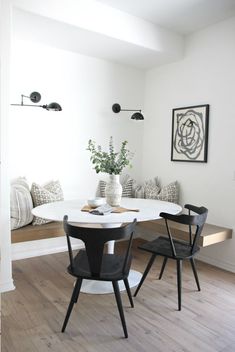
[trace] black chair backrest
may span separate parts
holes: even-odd
[[[188,225],[189,229],[188,233],[189,235],[188,243],[191,247],[191,251],[192,255],[195,252],[198,242],[200,236],[208,214],[208,209],[203,206],[199,207],[189,204],[185,204],[184,208],[188,210],[188,214],[183,214],[175,215],[163,212],[159,215],[166,220],[165,221],[170,242],[171,243],[172,253],[175,257],[177,255],[174,243],[169,224],[168,225],[168,220],[182,224]],[[197,215],[191,215],[191,212],[195,213]],[[194,232],[192,226],[196,227]]]
[[[123,271],[124,273],[130,256],[130,253],[133,237],[136,221],[136,219],[131,223],[121,227],[113,228],[92,228],[75,226],[69,223],[68,222],[68,217],[69,216],[65,215],[63,220],[64,230],[66,234],[67,239],[70,262],[71,267],[72,271],[74,267],[74,261],[71,244],[70,237],[82,240],[84,242],[89,265],[91,275],[95,277],[99,277],[101,270],[103,256],[105,243],[109,241],[115,240],[125,239],[129,240],[127,248],[123,265]]]

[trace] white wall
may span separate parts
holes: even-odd
[[[62,184],[66,198],[90,197],[94,195],[98,179],[103,176],[97,175],[93,169],[89,159],[90,155],[86,149],[89,138],[93,139],[104,146],[108,147],[109,136],[113,135],[116,146],[120,146],[121,141],[127,139],[129,143],[129,149],[135,152],[132,171],[138,180],[140,176],[140,167],[142,148],[143,122],[130,120],[131,113],[124,113],[114,114],[111,109],[113,103],[119,102],[123,108],[142,108],[144,97],[144,75],[142,71],[102,60],[54,48],[37,43],[15,39],[13,45],[11,71],[11,103],[19,103],[21,94],[29,95],[34,90],[41,92],[42,98],[40,103],[44,104],[55,101],[61,104],[63,112],[49,112],[41,108],[29,107],[11,107],[10,118],[10,177],[26,176],[30,182],[37,182],[42,183],[52,179],[59,179]],[[27,98],[24,103],[32,103]],[[127,168],[126,173],[132,173]]]
[[[235,142],[233,137],[235,126],[234,112],[235,54],[235,18],[205,29],[188,38],[184,60],[147,72],[145,96],[145,122],[132,121],[128,113],[112,114],[111,107],[114,102],[118,102],[124,107],[143,108],[145,74],[141,71],[101,60],[21,40],[14,42],[11,68],[12,78],[11,102],[19,102],[21,93],[27,94],[36,89],[42,94],[42,103],[57,101],[63,106],[63,112],[54,113],[35,108],[12,107],[10,119],[10,177],[25,176],[31,181],[44,182],[53,178],[60,178],[66,198],[87,197],[94,194],[98,178],[89,161],[89,154],[85,149],[89,138],[94,138],[98,143],[106,144],[111,134],[118,143],[127,138],[131,150],[135,151],[133,174],[137,179],[146,179],[158,175],[164,184],[176,179],[181,183],[181,203],[190,202],[209,207],[209,222],[235,228],[235,187],[233,163]],[[210,116],[208,162],[206,164],[175,162],[170,162],[171,132],[171,116],[172,108],[210,103]],[[235,239],[203,249],[201,254],[211,263],[235,271]],[[144,145],[142,154],[143,127],[144,129]]]
[[[227,227],[235,228],[235,142],[234,134],[235,128],[235,101],[234,97],[235,77],[234,65],[235,61],[235,18],[217,24],[188,37],[184,60],[173,64],[165,65],[160,68],[148,71],[146,80],[145,107],[147,118],[145,122],[143,163],[144,177],[148,178],[158,175],[165,184],[173,180],[178,180],[181,187],[181,199],[182,205],[186,202],[198,205],[205,205],[209,210],[208,222]],[[170,162],[172,108],[189,106],[210,103],[208,163]],[[235,271],[235,237],[231,240],[205,248],[201,251],[203,258],[213,264]]]
[[[9,180],[8,169],[8,124],[9,116],[8,112],[9,108],[9,71],[10,51],[11,37],[10,29],[11,21],[9,0],[0,0],[0,292],[7,290],[12,290],[14,287],[12,278],[11,255],[10,226],[10,196],[8,178]]]

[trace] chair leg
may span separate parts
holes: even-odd
[[[164,257],[164,259],[161,270],[159,276],[159,281],[161,279],[166,265],[168,258],[166,257]]]
[[[112,281],[114,291],[117,304],[119,312],[120,317],[122,324],[123,329],[125,338],[128,338],[128,336],[126,324],[123,309],[121,298],[118,282],[116,281]]]
[[[134,306],[134,304],[131,293],[129,283],[127,277],[126,279],[125,277],[124,282],[126,289],[129,299],[132,309]]]
[[[82,278],[78,278],[80,279],[77,279],[73,292],[71,298],[67,311],[66,316],[64,321],[63,326],[61,331],[64,332],[66,328],[69,318],[73,308],[74,304],[75,303],[77,302],[80,291],[81,286],[82,282]]]
[[[194,258],[192,257],[191,256],[190,261],[194,275],[198,290],[198,291],[202,291],[201,290],[198,277],[196,268]]]
[[[182,260],[176,260],[177,264],[177,280],[178,296],[178,309],[180,312],[181,308],[181,296],[182,282],[181,284],[182,280],[181,278],[182,268]]]
[[[136,290],[134,294],[134,298],[136,296],[144,281],[148,273],[151,268],[156,256],[156,254],[152,254],[152,255],[143,274],[141,279]]]

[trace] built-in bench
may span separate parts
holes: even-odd
[[[206,223],[203,228],[202,236],[200,236],[199,243],[200,246],[203,247],[217,243],[222,242],[228,239],[232,238],[232,229]],[[152,231],[156,233],[163,234],[167,235],[167,231],[164,219],[155,220],[143,222],[138,223],[139,228],[143,231],[146,229]],[[167,221],[171,229],[174,229],[174,237],[181,239],[188,239],[188,234],[184,225],[175,222]]]
[[[16,243],[57,237],[64,236],[63,226],[61,222],[51,222],[51,223],[40,225],[28,225],[17,230],[13,230],[11,234],[12,238],[12,243]],[[228,239],[232,238],[232,229],[206,223],[204,226],[202,235],[201,235],[199,244],[203,247],[217,243],[222,242]],[[151,231],[155,233],[163,234],[167,234],[164,219],[158,219],[160,220],[147,221],[138,223],[138,228],[144,233],[145,229]],[[175,230],[174,233],[177,238],[186,239],[186,231],[184,226],[175,222],[172,227]],[[173,225],[169,221],[170,226]]]

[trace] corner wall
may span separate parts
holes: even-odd
[[[44,104],[55,101],[61,104],[63,112],[49,112],[41,108],[11,106],[10,115],[10,178],[25,176],[31,182],[43,183],[52,179],[60,179],[64,190],[65,198],[69,199],[82,198],[87,199],[94,196],[99,179],[106,175],[95,174],[90,161],[90,153],[86,150],[89,139],[93,139],[104,147],[108,149],[109,138],[112,134],[117,149],[123,140],[128,140],[129,149],[135,153],[132,170],[125,169],[124,173],[133,173],[137,180],[140,176],[140,169],[142,149],[143,122],[135,121],[130,119],[130,113],[113,114],[111,105],[118,102],[125,108],[142,108],[144,97],[144,80],[145,76],[143,71],[87,56],[54,48],[34,42],[16,39],[13,44],[11,72],[11,103],[20,103],[21,94],[28,95],[35,90],[40,92],[42,97],[40,104]],[[25,99],[25,104],[31,103],[29,99]]]
[[[235,229],[235,140],[234,136],[235,126],[235,102],[234,98],[235,72],[234,66],[235,58],[235,18],[219,23],[188,37],[184,60],[148,71],[146,80],[145,103],[146,119],[145,123],[143,157],[143,175],[146,180],[158,175],[164,184],[178,179],[181,189],[181,203],[192,203],[208,207],[209,211],[208,222]],[[170,161],[171,145],[171,132],[172,112],[173,108],[190,106],[210,103],[209,129],[208,162],[204,163],[174,162]],[[233,239],[207,248],[203,248],[201,252],[201,258],[210,263],[235,272],[235,236]]]

